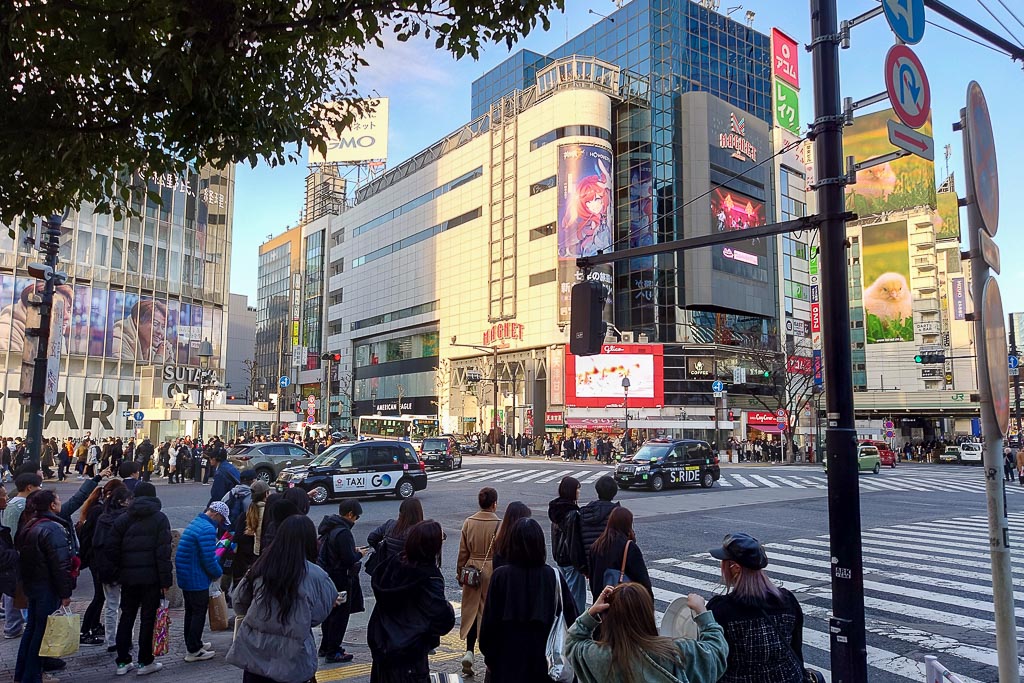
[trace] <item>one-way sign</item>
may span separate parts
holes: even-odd
[[[921,157],[929,161],[934,161],[934,143],[933,138],[894,120],[887,121],[888,129],[889,142],[896,147]]]
[[[128,410],[123,410],[122,413],[122,417],[124,418],[128,418],[132,416],[132,411]]]

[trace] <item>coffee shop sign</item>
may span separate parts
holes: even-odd
[[[494,324],[487,330],[483,333],[483,345],[488,346],[500,341],[519,340],[523,340],[524,336],[524,325],[512,322],[503,322]]]

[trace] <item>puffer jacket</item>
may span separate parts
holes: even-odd
[[[367,641],[374,659],[394,664],[417,661],[438,645],[441,637],[453,628],[455,621],[454,610],[445,596],[444,580],[439,569],[430,565],[422,566],[410,565],[397,558],[391,558],[373,576],[371,584],[376,603],[370,618],[367,633]]]
[[[92,539],[92,554],[90,568],[103,584],[112,584],[117,582],[118,572],[118,563],[111,551],[113,526],[118,518],[127,514],[127,508],[122,508],[105,509],[97,520]]]
[[[15,548],[11,530],[4,526],[0,525],[0,594],[13,596],[15,592],[18,573],[19,555]]]
[[[607,524],[607,520],[613,510],[620,506],[619,502],[595,500],[580,508],[580,528],[583,551],[588,554],[592,545],[604,531]]]
[[[169,520],[161,510],[161,502],[156,497],[142,496],[133,500],[127,509],[127,513],[118,518],[111,529],[110,544],[110,553],[117,563],[117,583],[132,586],[159,584],[161,588],[168,588],[172,585],[171,550],[171,537]]]
[[[551,524],[551,537],[552,557],[559,566],[568,566],[572,564],[572,556],[563,556],[559,554],[559,548],[565,529],[566,519],[571,512],[579,512],[579,507],[576,502],[559,497],[550,501],[548,509],[548,517]]]
[[[322,623],[332,611],[337,594],[333,582],[323,569],[307,560],[305,577],[301,581],[295,601],[285,623],[281,623],[279,605],[266,594],[260,595],[261,579],[252,584],[246,577],[239,582],[232,595],[232,605],[242,621],[226,657],[228,662],[246,671],[283,683],[304,683],[314,677],[317,670],[317,647],[311,628]]]
[[[223,572],[220,564],[215,554],[218,532],[214,521],[204,513],[200,513],[184,530],[178,545],[175,557],[175,567],[178,585],[182,590],[191,591],[207,590],[212,582],[220,578]]]
[[[77,573],[77,560],[73,542],[74,534],[69,522],[52,513],[47,512],[21,526],[15,538],[15,546],[19,553],[19,570],[26,594],[48,589],[62,599],[70,598],[75,586],[75,577]]]

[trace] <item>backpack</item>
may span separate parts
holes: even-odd
[[[553,550],[553,557],[560,566],[574,566],[579,567],[578,558],[584,555],[580,533],[580,515],[578,510],[571,510],[561,524],[556,546]],[[586,565],[585,555],[582,561]]]
[[[231,521],[231,530],[234,534],[236,538],[245,532],[246,516],[245,495],[231,494],[228,505]]]

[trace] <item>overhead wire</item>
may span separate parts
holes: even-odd
[[[1006,57],[1013,57],[1010,53],[995,47],[989,44],[975,39],[969,36],[954,30],[950,28],[932,21],[926,19],[926,23],[940,29],[980,46],[991,50]]]
[[[978,3],[1021,47],[1024,47],[1024,43],[1011,31],[995,13],[990,10],[983,0],[977,0]]]
[[[1024,28],[1024,23],[1011,9],[1003,0],[997,0],[1000,4],[1013,19]]]

